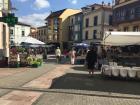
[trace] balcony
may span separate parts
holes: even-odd
[[[114,9],[119,8],[123,6],[129,5],[139,1],[140,0],[129,0],[122,2],[118,1],[116,2],[114,8],[113,6]]]

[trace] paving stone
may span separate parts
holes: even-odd
[[[19,87],[32,80],[42,75],[50,70],[53,70],[51,69],[55,68],[55,66],[51,64],[47,64],[39,68],[24,68],[25,70],[24,72],[16,73],[16,74],[1,78],[0,79],[0,87],[10,88],[14,88]]]
[[[30,88],[28,87],[33,88],[50,88],[50,86],[51,86],[54,79],[64,75],[66,72],[66,70],[71,66],[67,65],[61,65],[57,67],[53,70],[43,75],[36,79],[35,79],[32,81],[24,85],[23,87],[27,87]]]
[[[39,101],[34,104],[35,105],[140,105],[140,100],[132,99],[126,99],[116,98],[104,97],[90,96],[74,95],[70,94],[58,93],[45,93],[40,99]]]
[[[5,105],[5,103],[2,103],[5,101],[6,103],[6,105],[32,105],[32,103],[36,101],[42,94],[43,93],[37,92],[23,91],[13,91],[5,95],[0,98],[0,103],[1,103],[3,104],[0,104],[1,105]]]
[[[12,90],[6,89],[0,89],[0,97],[11,91]],[[1,104],[0,103],[0,105],[1,105]]]

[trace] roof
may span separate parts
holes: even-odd
[[[70,16],[81,15],[84,14],[82,13],[84,12],[80,12],[72,15]]]
[[[31,27],[31,25],[25,23],[19,22],[16,24],[19,25]]]
[[[47,28],[47,26],[41,26],[36,28],[40,29],[43,28]]]
[[[113,8],[110,6],[105,4],[105,5],[95,3],[95,4],[85,6],[87,7],[82,7],[82,9],[90,7],[99,6],[97,7],[102,7],[103,6],[105,8]]]
[[[48,18],[58,17],[67,9],[61,9],[63,10],[56,11],[51,13],[45,20],[50,19]]]

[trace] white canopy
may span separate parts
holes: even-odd
[[[103,43],[105,45],[119,46],[132,45],[140,45],[140,32],[105,32]]]
[[[41,45],[45,44],[45,43],[36,39],[29,36],[25,36],[27,37],[22,37],[18,40],[18,44],[24,43],[35,44]]]

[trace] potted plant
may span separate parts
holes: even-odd
[[[39,58],[38,57],[37,62],[39,62],[39,66],[41,66],[43,62],[43,59]]]
[[[34,61],[32,57],[28,56],[30,57],[27,57],[27,59],[28,65],[32,65],[33,60]]]
[[[40,63],[41,62],[37,62],[37,60],[36,60],[32,62],[32,67],[36,68],[39,67]]]
[[[20,67],[20,63],[16,61],[12,62],[11,61],[9,66],[13,68],[17,68]]]

